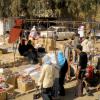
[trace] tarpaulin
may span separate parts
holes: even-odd
[[[24,22],[24,20],[22,19],[15,19],[15,26],[22,26],[22,25]]]
[[[9,34],[9,38],[8,42],[11,43],[15,43],[18,38],[19,38],[20,34],[22,31],[22,29],[14,28],[12,28]]]

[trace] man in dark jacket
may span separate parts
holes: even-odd
[[[88,53],[82,52],[82,46],[81,45],[77,45],[76,50],[76,51],[79,55],[79,60],[78,67],[77,71],[76,76],[78,80],[78,91],[77,92],[79,93],[78,96],[82,96],[83,94],[83,78],[84,78],[87,65],[88,61],[87,54]]]
[[[79,55],[79,59],[78,68],[78,79],[82,79],[84,75],[85,70],[87,66],[88,61],[87,54],[88,53],[82,52],[82,46],[81,45],[77,45],[77,49],[76,50]]]
[[[30,61],[35,64],[38,63],[37,53],[35,49],[31,43],[30,39],[27,44],[25,44],[25,40],[23,39],[19,45],[18,50],[21,56],[27,57],[29,60]]]
[[[18,47],[18,50],[21,56],[25,56],[25,54],[27,51],[27,47],[25,43],[25,40],[23,38],[22,40]]]
[[[28,52],[27,50],[29,59],[31,59],[35,65],[36,62],[37,63],[38,63],[38,59],[37,52],[33,45],[32,46],[32,41],[30,39],[27,44],[27,48]]]

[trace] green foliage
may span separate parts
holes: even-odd
[[[85,19],[94,15],[95,17],[97,13],[97,12],[99,9],[100,4],[100,0],[1,0],[0,3],[0,16],[2,17],[9,16],[7,17],[11,16],[15,16],[14,17],[23,15],[24,16],[28,17],[37,16],[42,16],[40,15],[44,16],[48,14],[48,16],[58,16],[57,12],[58,14],[59,12],[59,17],[70,17],[76,19],[77,19],[82,15],[84,18]]]

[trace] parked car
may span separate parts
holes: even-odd
[[[75,32],[68,31],[68,29],[64,26],[51,26],[46,30],[48,31],[41,31],[40,35],[41,33],[41,37],[46,37],[53,38],[55,35],[57,38],[57,40],[61,40],[68,39],[74,38],[73,37],[75,34]]]
[[[96,39],[100,39],[100,30],[97,30],[95,34]]]

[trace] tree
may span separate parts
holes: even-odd
[[[27,17],[28,18],[34,16],[41,16],[41,15],[45,16],[45,11],[47,14],[49,9],[50,10],[52,11],[52,14],[50,16],[52,15],[53,16],[57,17],[59,13],[59,17],[68,17],[66,18],[70,17],[70,18],[75,20],[79,20],[79,18],[81,15],[82,14],[85,20],[88,18],[89,18],[94,15],[95,17],[99,9],[100,4],[100,0],[1,0],[0,5],[0,15],[1,17],[10,16],[19,17],[17,16],[23,15]]]
[[[5,1],[7,0],[1,0],[0,5],[0,16],[2,17],[6,17],[11,15],[10,8],[10,6],[9,6],[11,2],[11,0],[9,0]]]
[[[20,16],[21,12],[21,0],[11,0],[11,4],[10,7],[11,13],[13,17],[17,17]]]

